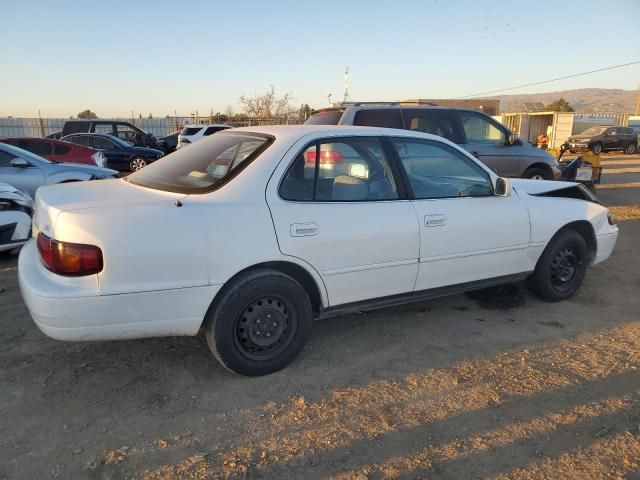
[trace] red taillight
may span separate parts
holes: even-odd
[[[74,276],[79,276],[95,274],[101,271],[103,267],[103,259],[101,250],[96,246],[63,242],[52,239],[39,232],[37,239],[37,245],[42,262],[47,269],[59,275]]]
[[[320,151],[320,164],[335,164],[339,163],[343,161],[344,157],[341,152],[333,150],[327,151]],[[308,150],[305,155],[305,163],[310,164],[314,164],[316,159],[316,154],[315,150]]]

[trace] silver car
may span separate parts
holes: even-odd
[[[54,163],[30,152],[4,143],[0,143],[0,181],[11,185],[17,189],[27,193],[35,198],[35,191],[40,186],[60,183],[99,179],[112,178],[117,175],[117,171],[109,169],[82,164],[66,163]]]
[[[304,124],[352,125],[393,128],[419,131],[444,137],[465,149],[501,176],[510,177],[548,180],[559,179],[561,175],[557,160],[545,151],[520,140],[504,126],[487,115],[477,111],[449,107],[429,106],[412,106],[393,104],[370,104],[352,103],[341,107],[320,109],[314,112]]]

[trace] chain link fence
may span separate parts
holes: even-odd
[[[268,125],[300,124],[304,121],[296,117],[276,117],[265,119],[236,116],[230,118],[213,116],[196,118],[190,117],[175,117],[136,119],[128,118],[121,118],[99,119],[97,120],[115,120],[129,122],[158,137],[167,135],[188,124],[224,123],[234,127]],[[68,119],[64,118],[0,118],[0,138],[9,137],[44,137],[61,130]]]

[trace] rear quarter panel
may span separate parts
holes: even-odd
[[[95,245],[102,249],[104,260],[104,270],[98,274],[100,294],[104,295],[194,287],[208,284],[206,231],[199,206],[187,204],[180,208],[167,201],[62,211],[56,220],[54,238],[65,241]]]

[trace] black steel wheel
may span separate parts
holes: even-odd
[[[598,155],[602,153],[603,149],[602,144],[600,143],[595,143],[591,148],[592,153],[596,155]]]
[[[587,243],[580,233],[571,229],[563,229],[554,236],[545,249],[538,261],[534,272],[528,280],[528,285],[531,290],[543,299],[549,301],[559,301],[572,297],[583,281],[589,261],[589,253]]]
[[[637,145],[633,142],[628,144],[624,151],[626,155],[627,154],[630,155],[636,153],[637,149]]]
[[[312,321],[312,311],[310,299],[303,287],[294,279],[280,272],[267,269],[255,269],[239,276],[222,290],[208,312],[205,325],[205,334],[211,351],[223,366],[235,373],[250,376],[264,375],[282,369],[292,361],[302,349],[308,337]]]

